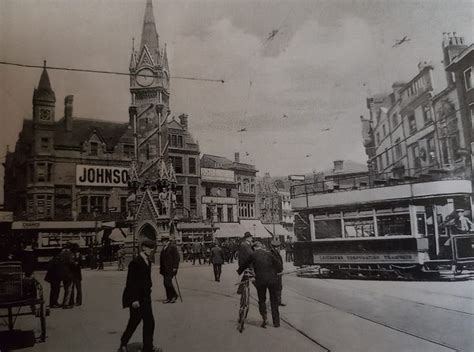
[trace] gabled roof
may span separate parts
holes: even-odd
[[[66,131],[64,124],[64,119],[59,120],[55,127],[54,144],[56,145],[74,147],[80,147],[84,142],[90,138],[95,131],[105,142],[108,148],[112,148],[128,133],[131,140],[132,134],[128,127],[128,123],[119,123],[108,121],[79,118],[74,118],[73,121],[72,131]]]
[[[323,170],[322,172],[325,176],[340,175],[358,173],[367,173],[368,169],[367,165],[349,160],[344,160],[343,163],[343,169],[341,170],[335,171],[333,167]]]
[[[200,161],[201,167],[206,168],[224,168],[224,166],[228,166],[227,167],[232,165],[232,161],[224,157],[207,154],[203,154]]]

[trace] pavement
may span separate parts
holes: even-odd
[[[237,332],[237,321],[239,302],[235,284],[239,279],[236,271],[236,264],[224,265],[220,283],[214,281],[212,266],[181,263],[178,278],[183,300],[173,304],[162,304],[165,294],[158,266],[154,266],[152,271],[153,287],[152,297],[155,320],[154,344],[166,352],[177,351],[273,351],[326,351],[283,321],[280,328],[274,328],[271,323],[264,329],[260,327],[261,319],[254,301],[252,304],[243,333]],[[121,299],[126,277],[126,271],[121,272],[110,267],[103,271],[83,270],[83,305],[70,310],[52,309],[47,321],[47,339],[45,343],[38,343],[32,348],[22,349],[22,351],[88,351],[117,351],[121,334],[125,328],[128,318],[128,309],[121,309]],[[142,333],[140,325],[130,341],[129,350],[133,352],[140,350]],[[18,323],[22,329],[33,328],[39,333],[39,320],[25,317],[20,319]],[[45,294],[49,294],[49,285],[45,284]],[[37,277],[43,278],[45,273],[37,273]],[[253,291],[252,296],[257,296]]]
[[[471,332],[474,325],[474,281],[454,283],[449,282],[413,282],[309,279],[297,277],[293,274],[283,276],[283,300],[288,306],[280,308],[282,322],[280,328],[274,328],[270,321],[266,329],[260,328],[261,320],[255,298],[255,288],[251,289],[252,303],[243,333],[237,332],[237,320],[240,297],[236,293],[238,278],[236,263],[224,265],[220,283],[214,281],[212,266],[187,263],[180,264],[178,278],[183,300],[173,304],[163,304],[165,293],[158,266],[154,266],[152,273],[153,285],[152,300],[155,319],[155,345],[167,352],[175,351],[284,352],[329,351],[352,352],[397,352],[474,351],[474,341]],[[53,309],[47,321],[47,341],[21,351],[53,352],[58,351],[116,351],[128,318],[128,310],[121,308],[121,298],[126,278],[126,271],[117,271],[114,266],[102,271],[83,269],[83,305],[70,310]],[[18,327],[24,329],[35,329],[39,335],[39,320],[31,317],[19,318]],[[129,343],[129,352],[138,352],[141,346],[141,324]],[[291,263],[285,263],[285,273],[294,269]],[[46,297],[49,293],[49,285],[44,284]],[[37,277],[41,280],[45,273],[37,273]]]

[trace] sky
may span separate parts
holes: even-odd
[[[421,1],[375,0],[153,0],[154,12],[161,45],[167,44],[171,75],[211,79],[224,79],[225,83],[171,79],[171,115],[189,114],[189,130],[199,142],[201,153],[215,154],[233,158],[234,152],[240,152],[242,162],[255,164],[260,173],[269,172],[275,176],[304,173],[326,169],[338,158],[366,163],[361,136],[360,115],[367,117],[366,98],[371,94],[389,90],[394,81],[409,81],[417,72],[418,61],[431,61],[435,69],[435,80],[439,92],[445,86],[441,46],[443,32],[456,32],[472,44],[474,35],[474,0],[425,0]],[[146,0],[0,0],[0,60],[26,64],[58,66],[127,72],[133,37],[139,43]],[[63,117],[64,96],[74,94],[74,116],[121,122],[127,122],[130,99],[127,76],[48,71],[56,96],[56,119]],[[4,161],[7,145],[13,150],[24,118],[31,118],[33,88],[38,84],[41,70],[0,65],[0,160]],[[394,41],[408,35],[410,41],[393,48]],[[3,168],[0,172],[0,203],[3,191]]]

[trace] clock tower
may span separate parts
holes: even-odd
[[[34,155],[51,155],[53,151],[53,145],[55,118],[55,104],[56,100],[54,91],[52,89],[48,73],[46,67],[46,61],[44,61],[44,66],[38,86],[34,91],[33,96],[33,115],[34,137],[34,144],[33,151]]]
[[[133,44],[129,68],[130,81],[131,104],[129,109],[130,125],[135,137],[135,157],[130,168],[130,187],[134,195],[134,212],[135,234],[139,241],[145,238],[157,240],[170,234],[170,221],[173,215],[174,190],[176,185],[176,180],[173,169],[169,162],[167,153],[168,145],[167,118],[170,112],[169,105],[169,85],[170,79],[166,47],[160,48],[153,10],[152,0],[147,0],[146,5],[140,45],[137,51]]]

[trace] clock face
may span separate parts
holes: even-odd
[[[136,76],[137,83],[141,86],[146,87],[151,85],[154,81],[154,72],[149,69],[144,69],[140,71],[139,70],[137,77]]]
[[[49,121],[51,118],[51,111],[46,109],[40,109],[40,112],[39,116],[40,120],[45,121]]]

